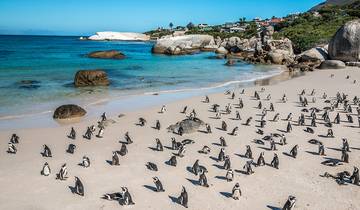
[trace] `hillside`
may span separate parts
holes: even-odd
[[[345,6],[353,3],[357,1],[358,0],[328,0],[324,2],[319,4],[309,10],[312,12],[313,11],[317,11],[325,6],[333,5],[336,6]]]

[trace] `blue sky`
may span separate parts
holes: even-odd
[[[0,34],[34,34],[67,35],[88,35],[98,31],[110,30],[115,31],[130,31],[143,32],[161,26],[167,27],[170,21],[177,25],[185,25],[189,22],[200,23],[218,24],[230,21],[235,21],[242,17],[249,19],[256,17],[260,17],[265,18],[273,16],[284,16],[290,13],[306,11],[324,0],[0,0]]]

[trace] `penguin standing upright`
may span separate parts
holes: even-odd
[[[153,181],[156,187],[156,191],[159,192],[164,192],[165,191],[161,182],[158,177],[153,177]]]
[[[242,193],[241,192],[241,191],[239,183],[236,183],[232,190],[232,198],[235,200],[239,200],[240,197]]]
[[[222,148],[221,149],[218,156],[218,161],[224,161],[225,159],[225,150],[226,149]]]
[[[173,155],[168,162],[169,164],[170,165],[176,167],[177,163],[176,157],[177,156]]]
[[[43,166],[41,173],[41,175],[48,176],[51,174],[51,170],[49,165],[46,161],[45,164]]]
[[[43,153],[42,153],[44,157],[52,157],[52,154],[50,149],[45,143],[43,146]]]
[[[101,138],[103,138],[104,129],[102,126],[99,130],[98,135],[97,133],[96,137]]]
[[[207,180],[207,178],[205,174],[205,171],[204,171],[200,174],[199,181],[200,186],[209,187]]]
[[[197,176],[200,170],[199,164],[199,160],[197,159],[193,165],[192,168],[192,172]]]
[[[83,158],[82,163],[83,167],[87,168],[90,167],[90,161],[89,157],[85,156],[83,156]]]
[[[287,200],[282,209],[283,210],[292,210],[295,205],[296,199],[297,198],[293,196],[289,196]]]
[[[61,180],[65,180],[69,177],[67,177],[68,172],[67,169],[66,164],[67,163],[63,164],[58,174],[57,173],[57,178]]]
[[[179,204],[185,206],[183,207],[188,208],[188,195],[186,190],[184,186],[183,185],[181,193],[177,200],[178,200],[178,202]]]
[[[111,165],[120,165],[119,162],[119,157],[117,153],[118,152],[113,152],[112,160]]]
[[[18,144],[19,142],[19,136],[15,135],[17,134],[12,134],[10,141],[10,142],[14,144]]]
[[[74,193],[75,193],[81,196],[84,196],[84,187],[82,183],[79,178],[75,176],[75,182]]]
[[[17,149],[13,143],[9,142],[8,144],[8,148],[7,152],[11,154],[16,154],[17,153]]]
[[[352,182],[356,185],[359,185],[359,169],[356,167],[354,167],[353,173],[351,177],[350,178]]]
[[[226,178],[227,182],[229,182],[233,181],[234,175],[234,173],[232,169],[229,169],[226,174]]]
[[[122,201],[122,205],[133,205],[136,203],[134,203],[130,194],[127,188],[125,187],[122,188],[123,197]]]
[[[160,140],[161,139],[156,138],[156,150],[159,151],[163,151],[163,146]]]
[[[122,143],[119,153],[121,156],[125,156],[128,152],[128,150],[125,143]]]

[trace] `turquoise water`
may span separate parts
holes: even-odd
[[[270,66],[256,66],[243,63],[230,67],[224,65],[225,60],[209,59],[214,53],[204,53],[182,56],[151,55],[152,42],[116,42],[94,41],[81,41],[76,37],[36,36],[0,36],[0,118],[4,119],[29,113],[40,113],[52,110],[57,106],[66,103],[76,103],[85,105],[106,99],[115,98],[119,96],[143,94],[165,91],[177,91],[185,89],[194,89],[212,87],[224,85],[234,82],[246,81],[277,74],[280,70]],[[83,69],[102,69],[106,71],[112,84],[108,87],[84,88],[74,88],[72,84],[75,72]],[[99,50],[109,50],[110,49],[120,50],[128,57],[123,60],[90,59],[85,56],[89,52]]]

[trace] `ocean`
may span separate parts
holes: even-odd
[[[272,66],[239,63],[235,66],[225,66],[225,60],[213,59],[215,53],[207,52],[191,55],[177,56],[155,55],[151,53],[153,42],[100,41],[80,41],[79,37],[53,36],[5,36],[0,36],[0,121],[23,116],[52,112],[57,106],[67,103],[75,103],[86,106],[105,100],[115,99],[119,97],[132,97],[138,95],[149,95],[153,93],[179,92],[200,89],[209,89],[247,81],[251,81],[279,74],[281,70]],[[107,72],[111,82],[110,87],[95,87],[75,88],[72,83],[76,72],[80,70],[91,70],[94,69],[101,69]],[[122,60],[94,59],[87,58],[86,54],[92,51],[117,49],[126,55],[126,59]]]

